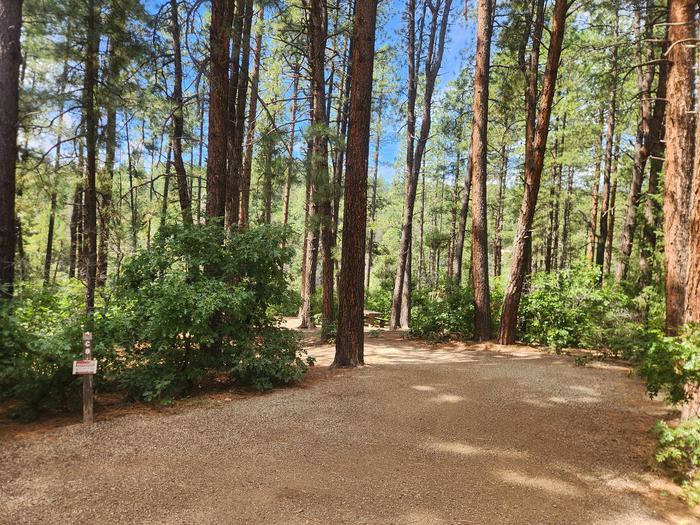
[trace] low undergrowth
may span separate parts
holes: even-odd
[[[260,227],[233,234],[224,241],[217,230],[206,226],[163,227],[149,248],[125,263],[120,279],[114,288],[102,290],[94,316],[89,319],[82,314],[82,287],[72,282],[61,292],[26,287],[0,314],[0,337],[5,341],[0,352],[0,397],[17,399],[23,403],[22,416],[32,418],[42,409],[55,410],[75,408],[80,398],[80,382],[72,373],[71,362],[81,355],[81,335],[84,330],[93,331],[95,356],[99,363],[99,372],[95,379],[97,390],[125,392],[132,400],[167,402],[222,375],[232,383],[266,389],[299,381],[313,362],[307,358],[296,333],[279,327],[280,313],[291,302],[289,288],[281,268],[290,261],[292,251],[285,247],[286,230],[275,227]]]

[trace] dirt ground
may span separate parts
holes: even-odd
[[[620,364],[576,366],[572,358],[549,355],[530,348],[451,344],[436,346],[404,339],[401,334],[384,332],[367,338],[365,367],[357,370],[328,372],[333,348],[311,343],[308,351],[319,360],[312,379],[301,386],[245,398],[219,396],[177,411],[158,414],[140,413],[100,421],[89,428],[75,423],[23,437],[6,438],[0,445],[0,523],[109,523],[410,524],[570,523],[623,524],[696,523],[684,504],[668,493],[674,486],[652,471],[654,437],[648,432],[655,421],[668,413],[662,404],[646,399],[641,382]]]

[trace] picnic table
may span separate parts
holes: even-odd
[[[364,321],[366,325],[373,326],[384,327],[386,324],[386,319],[383,318],[381,312],[374,311],[368,310],[364,310]]]

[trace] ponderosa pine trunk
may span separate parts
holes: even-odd
[[[504,139],[501,144],[500,153],[499,183],[496,207],[496,211],[493,246],[494,266],[494,276],[500,276],[502,272],[502,236],[504,217],[504,207],[506,183],[506,178],[508,167],[508,156],[506,148],[505,135],[504,133]]]
[[[591,206],[586,257],[592,264],[595,261],[598,214],[600,191],[601,164],[603,160],[603,141],[605,133],[605,126],[604,111],[602,106],[599,111],[598,127],[600,131],[597,136],[596,153],[594,175],[591,198]]]
[[[487,145],[490,50],[493,24],[492,10],[494,0],[477,0],[477,34],[473,105],[473,123],[471,140],[472,214],[472,275],[474,290],[474,338],[480,342],[492,338],[488,257],[487,208]]]
[[[84,221],[86,276],[85,305],[86,312],[90,317],[94,310],[97,258],[97,225],[96,208],[97,128],[98,124],[95,105],[95,88],[97,80],[99,34],[98,36],[98,12],[96,0],[88,0],[86,19],[87,36],[85,54],[85,65],[83,91],[83,108],[85,127],[85,139],[86,151],[84,171],[85,179]]]
[[[309,28],[309,63],[311,75],[312,115],[311,124],[314,128],[310,167],[314,183],[313,188],[314,200],[317,204],[318,220],[320,224],[322,265],[322,319],[324,324],[334,321],[334,264],[332,251],[333,243],[333,229],[331,211],[331,186],[329,178],[328,155],[327,119],[325,69],[325,52],[327,37],[327,8],[325,0],[310,0],[308,6]]]
[[[377,0],[356,0],[351,49],[351,60],[352,76],[351,81],[347,149],[347,167],[345,175],[344,206],[340,278],[339,283],[339,314],[334,367],[351,367],[364,364],[364,314],[364,274],[367,210],[367,183],[372,94],[372,88]]]
[[[649,178],[644,203],[644,215],[640,253],[640,286],[648,286],[652,281],[652,270],[654,254],[656,247],[656,232],[660,229],[661,217],[661,212],[658,199],[660,176],[663,168],[664,140],[665,132],[664,125],[666,102],[667,72],[668,72],[667,61],[663,60],[659,65],[658,85],[654,102],[653,115],[651,125],[652,130],[650,142],[649,169]]]
[[[636,84],[639,95],[639,111],[634,151],[632,175],[627,200],[627,206],[623,222],[620,243],[620,253],[615,272],[615,279],[618,283],[626,279],[629,266],[629,259],[631,255],[639,205],[641,201],[643,180],[647,162],[650,152],[650,143],[654,140],[651,133],[658,133],[658,127],[653,129],[651,125],[652,113],[651,88],[655,74],[655,65],[643,65],[653,60],[653,52],[648,44],[643,54],[642,48],[643,44],[642,38],[651,38],[651,22],[647,19],[642,33],[641,20],[642,16],[640,6],[635,5],[634,30],[637,42],[636,47]],[[650,16],[650,5],[647,1],[647,16]]]
[[[22,59],[20,45],[22,14],[22,0],[0,0],[0,92],[2,96],[0,102],[0,299],[12,297],[14,284],[14,262],[16,237],[15,206],[17,147],[17,134],[19,122],[18,110],[19,98],[19,70]]]
[[[250,196],[253,150],[257,116],[257,104],[260,73],[263,36],[264,14],[264,9],[262,6],[258,14],[258,19],[256,25],[256,36],[253,61],[254,59],[253,72],[250,81],[250,88],[245,146],[240,181],[240,203],[239,224],[242,228],[246,228],[249,224],[250,206]]]
[[[210,48],[209,81],[210,94],[209,98],[208,135],[207,149],[208,153],[206,176],[207,188],[206,211],[208,223],[222,225],[224,220],[226,196],[227,140],[228,127],[229,47],[229,35],[232,15],[231,10],[231,2],[227,0],[211,0],[211,16],[209,42]]]
[[[177,0],[171,0],[171,32],[173,40],[173,56],[174,76],[173,95],[174,109],[172,117],[173,121],[172,151],[173,161],[178,187],[178,193],[183,223],[190,226],[193,222],[191,204],[191,196],[182,154],[182,137],[184,133],[184,108],[182,86],[183,76],[180,37],[180,29]]]
[[[663,213],[664,217],[664,250],[666,313],[666,329],[669,334],[675,334],[684,323],[686,310],[686,287],[688,283],[688,269],[690,210],[690,198],[692,189],[694,138],[693,98],[694,72],[693,50],[687,43],[695,40],[694,13],[696,4],[695,0],[669,0],[668,9],[668,71],[667,90],[670,95],[666,106],[665,123],[665,165]]]
[[[533,141],[531,147],[526,147],[525,177],[525,190],[513,247],[511,273],[505,293],[499,335],[499,344],[511,344],[515,342],[517,325],[517,314],[525,278],[528,251],[527,246],[537,201],[540,184],[556,82],[565,30],[568,5],[567,0],[556,0],[553,12],[553,21],[550,33],[550,43],[544,75],[536,126],[532,135]]]
[[[617,104],[618,50],[617,41],[619,37],[619,6],[616,6],[614,36],[616,45],[612,47],[610,76],[611,75],[610,97],[608,110],[603,178],[602,196],[599,225],[599,234],[596,247],[595,263],[600,271],[599,283],[602,284],[602,280],[605,273],[604,269],[605,253],[608,235],[610,213],[611,211],[610,203],[613,161],[614,154],[615,131],[617,112]]]
[[[573,165],[568,167],[568,178],[566,194],[564,205],[562,230],[560,263],[559,267],[563,269],[569,266],[570,254],[571,254],[570,243],[570,231],[573,191],[574,169]]]
[[[431,126],[431,106],[435,84],[441,65],[451,4],[451,0],[445,0],[443,6],[441,0],[431,5],[432,16],[424,69],[424,83],[421,127],[415,149],[413,148],[416,122],[415,109],[418,64],[422,53],[416,51],[415,26],[415,0],[408,1],[408,56],[409,68],[407,122],[406,185],[405,201],[400,240],[397,267],[392,298],[390,328],[395,329],[408,326],[410,322],[410,302],[411,280],[410,265],[414,206],[422,161]],[[419,37],[418,46],[423,41]]]
[[[226,226],[229,232],[239,225],[240,217],[241,183],[243,166],[243,147],[249,80],[250,42],[253,14],[254,0],[240,0],[237,7],[238,11],[237,16],[242,17],[242,33],[240,37],[240,56],[236,77],[235,100],[233,88],[229,89],[229,118],[233,117],[232,129],[228,139],[229,160],[228,165],[228,182],[226,200]],[[234,26],[238,28],[241,20],[237,20]]]

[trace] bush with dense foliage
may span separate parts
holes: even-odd
[[[98,387],[126,390],[132,398],[149,401],[170,399],[191,388],[212,380],[237,382],[263,389],[300,380],[309,365],[295,333],[279,327],[279,316],[291,299],[288,284],[281,269],[291,259],[291,250],[285,247],[286,229],[268,226],[231,234],[223,243],[219,231],[206,226],[162,227],[149,248],[125,263],[118,284],[103,295],[104,299],[89,324],[81,313],[80,298],[69,294],[27,294],[12,301],[0,318],[0,334],[9,341],[0,354],[0,385],[3,393],[36,408],[53,404],[64,405],[76,399],[78,382],[71,374],[71,361],[80,355],[81,333],[88,326],[94,333],[94,353],[99,362]]]
[[[529,292],[523,296],[519,311],[520,331],[523,341],[556,348],[573,347],[596,348],[608,346],[611,333],[627,321],[633,321],[628,299],[618,288],[610,284],[599,285],[599,271],[586,265],[582,265],[551,273],[540,272],[533,275]]]
[[[423,338],[436,342],[453,338],[468,339],[473,332],[473,294],[468,290],[449,282],[433,290],[418,289],[412,292],[412,306],[410,332],[412,336]]]
[[[658,423],[654,429],[658,436],[658,446],[656,456],[656,460],[670,468],[675,473],[682,485],[685,497],[690,505],[697,505],[700,501],[700,419],[680,422],[677,426],[673,427],[662,421]]]

